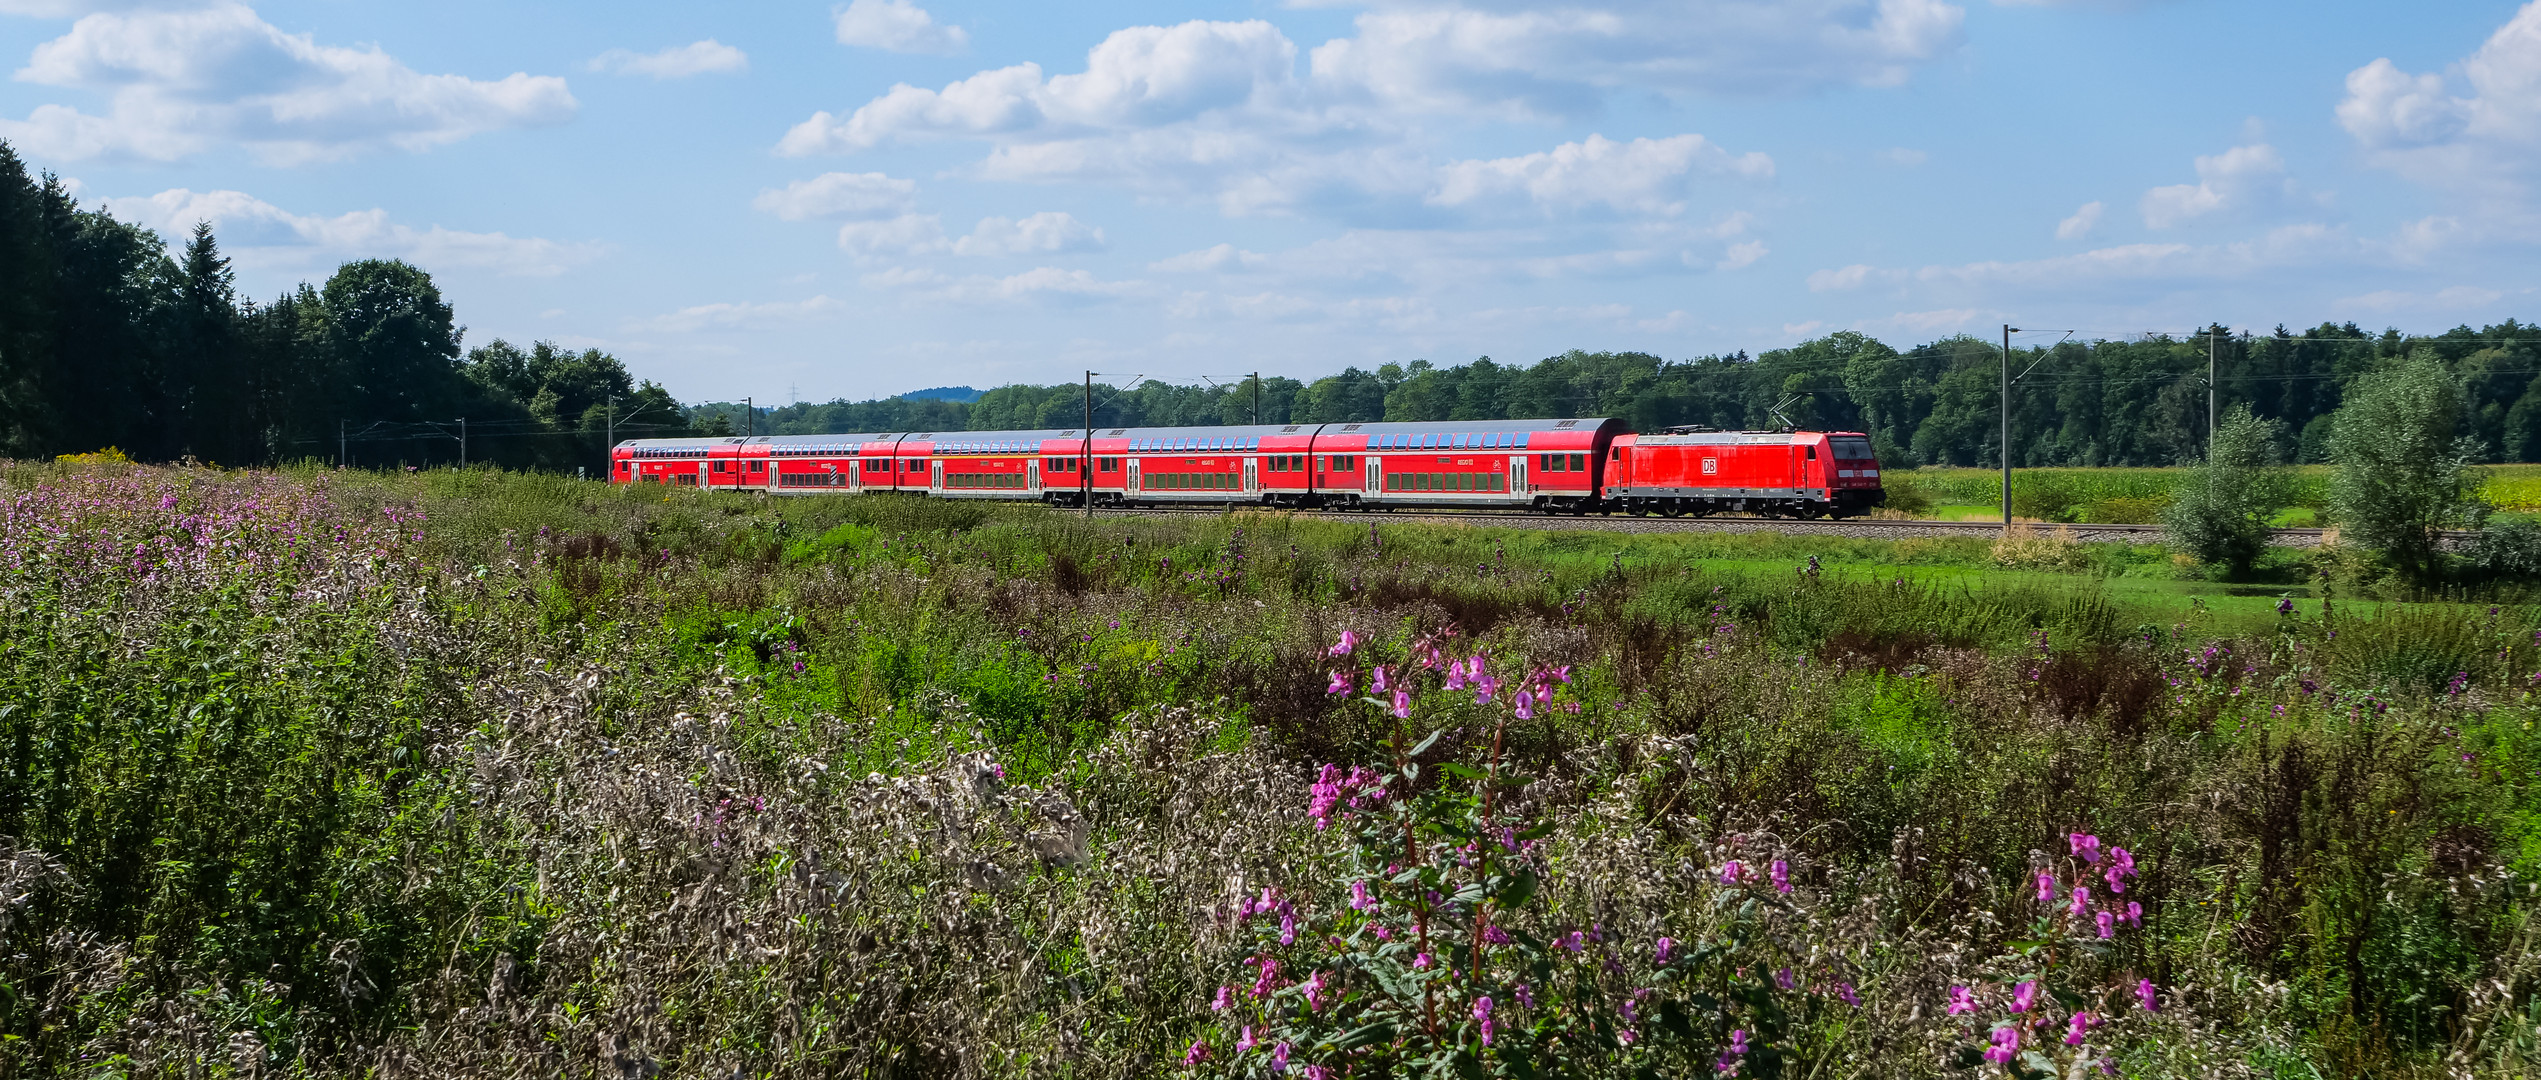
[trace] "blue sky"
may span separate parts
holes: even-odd
[[[2541,314],[2541,3],[1999,2],[1995,0],[1444,0],[1023,4],[954,0],[728,5],[0,0],[0,137],[116,214],[174,235],[211,219],[259,298],[360,256],[402,256],[434,272],[477,345],[496,336],[605,348],[684,398],[859,399],[941,384],[1072,381],[1084,369],[1189,382],[1259,371],[1307,377],[1390,361],[1530,360],[1571,348],[1644,350],[1673,358],[1779,346],[1847,327],[1902,345],[2009,323],[2094,336],[2333,320],[2420,330]]]

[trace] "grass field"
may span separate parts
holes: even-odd
[[[2186,469],[2161,468],[2053,469],[2014,470],[2015,516],[2037,521],[2108,524],[2154,523]],[[1997,520],[2001,513],[2001,477],[1998,470],[1929,468],[1886,471],[1882,480],[1892,492],[1908,491],[1907,500],[1932,506],[1924,515],[1941,520]],[[2517,514],[2541,513],[2541,465],[2486,466],[2478,497],[2500,511]],[[2288,469],[2293,481],[2294,504],[2278,520],[2282,527],[2307,527],[2322,524],[2330,473],[2328,466],[2302,466]]]
[[[2312,591],[2304,552],[2279,553],[2285,585],[2187,581],[2159,547],[2059,541],[1563,532],[1247,515],[1114,519],[889,497],[775,500],[481,472],[396,475],[0,465],[0,985],[0,1074],[11,1076],[1160,1076],[1659,1075],[1942,1076],[2002,1074],[1985,1052],[2054,1075],[2421,1078],[2529,1074],[2541,1001],[2541,801],[2541,610],[2514,602],[2415,603]]]

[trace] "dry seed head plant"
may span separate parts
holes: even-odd
[[[1428,525],[1341,526],[1271,515],[1125,522],[887,498],[771,501],[494,474],[384,475],[145,468],[107,461],[0,467],[0,614],[10,634],[0,706],[0,1071],[12,1076],[1153,1076],[1158,1075],[2511,1076],[2536,1054],[2532,728],[2541,625],[2520,605],[2292,603],[2247,616],[2131,608],[2087,579],[1956,588],[1910,579],[1881,547],[1799,551],[1791,538],[1606,540]]]

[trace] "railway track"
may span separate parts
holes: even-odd
[[[1265,510],[1253,507],[1163,507],[1130,509],[1096,509],[1095,516],[1108,518],[1219,515],[1238,510],[1317,520],[1353,522],[1416,521],[1447,522],[1488,527],[1654,533],[1677,532],[1773,532],[1875,539],[1963,536],[1996,537],[2004,530],[1999,522],[1862,519],[1812,521],[1724,515],[1700,518],[1677,518],[1589,515],[1576,516],[1492,511],[1416,510],[1349,512],[1325,510]],[[2069,531],[2076,541],[2154,542],[2162,538],[2162,526],[2145,524],[2031,524],[2040,531]],[[2316,547],[2327,530],[2312,528],[2272,529],[2271,543],[2284,547]]]

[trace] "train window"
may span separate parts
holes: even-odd
[[[1874,458],[1873,448],[1867,438],[1834,438],[1829,440],[1831,456],[1840,461],[1870,460]]]
[[[1570,454],[1569,459],[1569,471],[1580,472],[1586,471],[1586,454]]]
[[[1540,471],[1549,473],[1566,471],[1565,464],[1565,456],[1560,454],[1544,454],[1539,456],[1538,467]]]
[[[1806,448],[1806,460],[1814,461],[1818,458],[1816,447],[1810,446]]]

